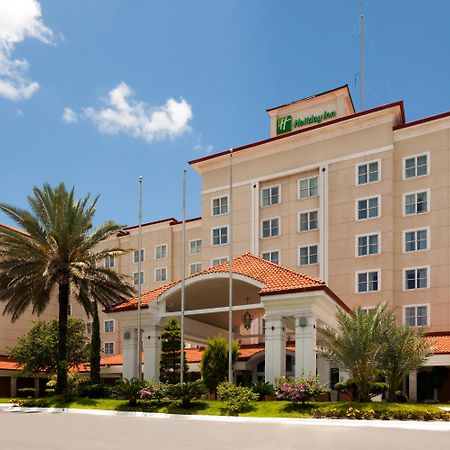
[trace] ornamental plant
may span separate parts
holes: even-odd
[[[145,386],[141,389],[140,394],[140,399],[147,401],[154,401],[160,403],[162,399],[166,398],[167,392],[167,385],[163,384],[156,383],[150,380],[145,380]]]
[[[281,400],[285,400],[297,403],[301,402],[303,405],[307,401],[312,399],[315,400],[319,395],[328,391],[328,390],[325,386],[320,384],[318,376],[308,377],[288,377],[290,378],[280,377],[277,381],[277,398]]]
[[[223,401],[225,412],[229,415],[237,416],[241,412],[248,410],[253,402],[257,401],[259,397],[258,393],[253,392],[251,388],[242,386],[236,386],[229,382],[226,381],[219,384],[217,388],[217,392],[219,399]]]

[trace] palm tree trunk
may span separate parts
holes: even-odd
[[[90,353],[90,380],[91,384],[100,384],[101,380],[100,375],[100,349],[101,345],[100,334],[100,328],[98,312],[98,307],[97,302],[92,302],[92,319],[93,317],[92,328],[91,344]]]
[[[67,356],[67,328],[68,316],[69,294],[69,283],[59,283],[59,308],[58,331],[58,357],[57,376],[56,393],[61,394],[65,392],[67,388],[67,377],[68,373]]]

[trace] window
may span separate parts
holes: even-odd
[[[429,272],[428,267],[421,267],[417,268],[404,269],[404,284],[405,290],[411,290],[427,288],[430,286],[428,280],[429,276]]]
[[[112,319],[108,320],[105,320],[104,323],[104,332],[107,333],[113,333],[115,330],[115,321]]]
[[[417,155],[410,157],[404,158],[404,177],[405,179],[422,176],[428,175],[428,164],[429,154],[420,154],[422,155]]]
[[[279,225],[280,219],[278,218],[273,218],[271,219],[263,220],[262,223],[262,238],[266,238],[275,237],[280,235],[280,229]]]
[[[299,192],[299,198],[302,199],[317,196],[318,194],[318,177],[316,176],[314,177],[299,180],[298,184]]]
[[[86,325],[86,333],[87,335],[91,335],[92,333],[92,322],[88,321],[85,325]]]
[[[70,316],[72,315],[72,304],[68,304],[68,310],[67,315]]]
[[[356,220],[363,220],[368,219],[375,218],[379,216],[379,211],[380,197],[380,196],[363,199],[357,200],[357,215]]]
[[[261,256],[262,258],[263,259],[272,262],[276,264],[280,264],[280,253],[277,249],[277,251],[270,251],[262,252]]]
[[[211,261],[211,266],[213,267],[219,265],[228,261],[228,258],[226,257],[220,257],[218,258],[213,258]]]
[[[161,267],[163,268],[156,268],[155,271],[155,282],[163,282],[167,281],[167,268],[165,267]]]
[[[428,238],[429,228],[424,228],[426,229],[410,230],[404,232],[404,252],[413,252],[417,251],[428,250],[428,246],[429,236]]]
[[[228,196],[222,196],[224,197],[213,198],[212,201],[212,214],[213,216],[220,215],[228,213]]]
[[[299,265],[308,265],[317,264],[318,262],[318,245],[310,245],[312,246],[299,247]]]
[[[212,245],[216,246],[219,245],[224,245],[228,243],[228,226],[223,226],[225,227],[213,228],[212,231]]]
[[[379,161],[374,161],[372,162],[365,163],[357,166],[357,184],[360,185],[374,182],[379,181],[380,177],[379,169],[380,163]]]
[[[262,189],[262,196],[261,203],[263,207],[268,206],[275,205],[280,203],[280,186],[278,185],[276,186],[272,186],[265,188]]]
[[[167,258],[168,251],[168,247],[167,244],[161,244],[163,245],[159,245],[155,246],[155,259],[162,259]]]
[[[201,253],[202,249],[202,240],[200,239],[190,240],[190,255]]]
[[[375,309],[375,307],[373,306],[367,306],[365,307],[361,307],[361,311],[366,314],[368,314],[372,313]]]
[[[413,327],[423,327],[428,326],[429,322],[429,316],[428,309],[429,305],[409,305],[404,307],[404,322],[406,326]]]
[[[134,272],[133,275],[134,285],[138,285],[139,283],[139,281],[138,272]],[[140,274],[140,284],[144,284],[144,271],[141,271]]]
[[[193,263],[189,265],[189,271],[190,275],[196,274],[202,270],[202,264],[200,263]]]
[[[357,287],[356,291],[359,293],[375,292],[380,290],[380,270],[375,270],[373,271],[361,272],[357,272],[356,277]]]
[[[104,345],[104,350],[105,354],[110,355],[114,354],[114,346],[115,348],[114,342],[105,342]]]
[[[136,264],[139,262],[139,251],[137,250],[136,249],[133,253],[133,263]],[[140,254],[140,258],[141,262],[144,262],[144,249],[141,249]]]
[[[380,253],[380,233],[373,233],[375,234],[364,235],[356,237],[357,252],[356,253],[357,256],[365,256],[372,255]]]
[[[305,231],[318,229],[318,212],[319,211],[315,210],[314,211],[310,211],[302,213],[299,214],[299,231],[301,232]]]
[[[407,215],[424,213],[428,212],[428,208],[429,198],[428,191],[424,191],[422,192],[416,192],[412,193],[404,194],[404,214]]]
[[[104,260],[104,267],[107,268],[114,268],[115,266],[115,257],[113,256],[106,256]]]

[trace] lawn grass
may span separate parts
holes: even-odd
[[[249,410],[239,415],[249,417],[274,417],[297,418],[311,418],[316,411],[324,412],[334,410],[346,411],[350,408],[366,411],[370,410],[384,412],[413,411],[422,412],[429,411],[436,412],[443,411],[436,405],[403,403],[399,404],[393,403],[368,403],[346,402],[312,402],[305,405],[295,404],[285,401],[268,401],[266,402],[255,402]],[[72,401],[68,401],[58,397],[45,398],[45,406],[59,408],[95,409],[100,410],[125,411],[136,411],[171,414],[206,415],[224,415],[223,402],[211,400],[203,400],[193,401],[189,409],[182,408],[180,402],[172,401],[163,401],[159,404],[152,402],[139,402],[136,407],[129,406],[126,400],[77,398]],[[0,399],[0,403],[10,401],[10,399]]]

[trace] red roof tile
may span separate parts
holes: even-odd
[[[260,296],[297,292],[316,290],[324,290],[342,307],[349,312],[351,310],[327,287],[323,281],[300,273],[247,253],[233,259],[233,273],[251,278],[265,285],[260,292]],[[150,303],[155,300],[165,291],[179,283],[182,280],[177,280],[166,284],[156,289],[149,291],[142,295],[141,302],[141,307],[147,308]],[[204,270],[185,279],[189,279],[199,277],[205,275],[217,273],[229,273],[229,263],[227,262]],[[134,297],[128,301],[113,307],[107,312],[116,312],[137,309],[137,297]]]
[[[446,331],[444,332],[432,332],[427,334],[426,338],[432,343],[433,347],[433,354],[450,354],[450,331]]]

